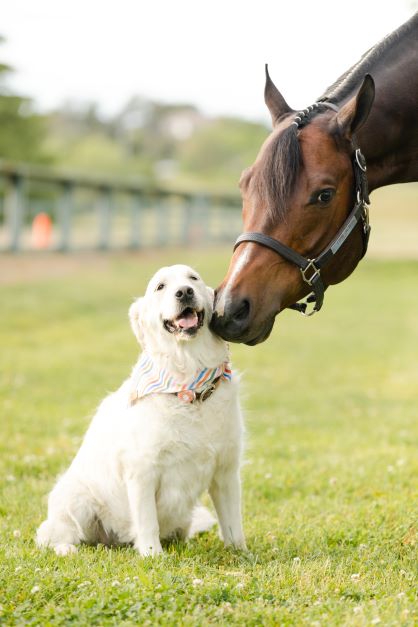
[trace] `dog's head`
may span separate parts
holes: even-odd
[[[198,273],[190,267],[183,265],[176,265],[160,269],[149,282],[145,295],[133,303],[129,312],[132,328],[140,344],[144,347],[150,342],[160,345],[169,341],[183,342],[191,340],[197,336],[202,328],[208,330],[208,324],[211,318],[213,309],[213,290],[204,284]]]

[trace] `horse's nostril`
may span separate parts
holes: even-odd
[[[190,297],[191,296],[194,294],[193,288],[189,287],[188,289],[187,287],[187,293]]]
[[[248,300],[244,299],[237,310],[235,311],[233,315],[233,319],[236,321],[242,321],[248,318],[250,310],[250,304]]]
[[[238,298],[232,299],[228,298],[222,305],[220,312],[215,309],[211,322],[211,329],[223,338],[229,341],[241,341],[241,337],[246,337],[249,331],[251,320],[251,313],[252,307],[251,300]]]
[[[176,297],[178,298],[182,298],[183,294],[183,291],[182,290],[178,290],[175,294]]]

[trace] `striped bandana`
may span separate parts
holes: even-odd
[[[196,395],[214,388],[218,381],[222,380],[231,381],[232,377],[231,364],[228,362],[224,362],[217,367],[213,368],[206,368],[195,373],[190,382],[183,384],[179,383],[171,372],[166,369],[159,369],[154,363],[149,355],[144,352],[141,356],[139,361],[132,374],[132,384],[130,398],[131,404],[134,404],[136,400],[148,395],[158,393],[165,393],[176,394],[181,401],[191,403],[196,399]]]

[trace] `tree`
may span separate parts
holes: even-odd
[[[260,145],[268,135],[268,128],[262,124],[231,117],[221,117],[208,120],[186,141],[179,147],[179,173],[183,180],[197,188],[215,188],[236,190],[241,171],[253,163]]]
[[[11,94],[6,85],[7,76],[14,70],[8,65],[0,62],[0,158],[16,161],[37,162],[50,161],[43,148],[43,142],[45,134],[44,121],[41,116],[35,114],[32,109],[32,104],[30,99],[22,96]],[[0,37],[0,43],[4,40]]]

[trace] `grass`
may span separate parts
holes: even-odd
[[[309,321],[292,312],[281,314],[269,342],[257,347],[232,346],[233,364],[243,372],[242,392],[247,424],[247,453],[243,469],[244,523],[249,549],[248,554],[223,549],[215,530],[186,544],[171,545],[161,559],[140,559],[132,548],[115,549],[82,547],[79,553],[64,559],[36,549],[32,538],[46,511],[46,496],[57,474],[65,469],[79,444],[93,410],[105,393],[119,385],[136,359],[137,349],[126,319],[131,299],[142,292],[148,278],[160,265],[181,261],[195,265],[210,284],[218,283],[227,265],[228,253],[222,250],[168,252],[146,256],[109,257],[105,265],[93,264],[58,277],[9,283],[1,288],[0,365],[0,407],[2,427],[0,446],[0,625],[205,625],[209,624],[290,625],[416,625],[417,508],[418,292],[418,262],[363,261],[352,279],[328,291],[323,312]]]

